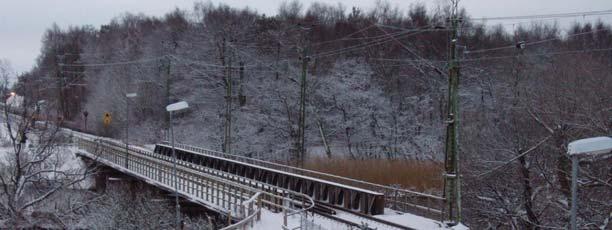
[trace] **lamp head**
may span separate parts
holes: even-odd
[[[188,103],[184,101],[179,101],[181,102],[174,103],[167,106],[166,107],[166,111],[171,112],[177,111],[181,110],[186,109],[189,107]]]

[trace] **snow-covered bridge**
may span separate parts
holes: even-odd
[[[263,229],[282,227],[286,229],[324,229],[322,225],[329,229],[371,228],[376,229],[444,229],[446,225],[436,220],[442,217],[441,207],[444,203],[444,198],[432,195],[367,182],[237,155],[233,155],[177,143],[174,148],[176,155],[176,173],[174,165],[173,148],[165,142],[156,145],[154,150],[132,145],[113,139],[84,133],[62,128],[63,133],[71,138],[79,150],[77,155],[90,159],[161,189],[177,193],[181,197],[190,202],[227,216],[230,226],[226,229],[244,229],[248,228]]]
[[[176,173],[174,171],[172,147],[165,143],[157,144],[154,150],[127,144],[114,139],[96,136],[67,129],[62,129],[64,134],[72,138],[72,142],[79,148],[78,155],[90,159],[161,189],[177,193],[186,200],[227,216],[231,229],[252,227],[262,229],[271,228],[270,224],[291,229],[298,227],[313,229],[322,229],[322,225],[332,229],[349,229],[366,225],[371,228],[382,229],[444,229],[444,223],[434,220],[441,217],[444,198],[436,196],[352,179],[241,156],[228,154],[187,145],[177,144],[175,148],[177,159]]]
[[[327,227],[334,226],[348,229],[359,227],[365,224],[371,228],[382,229],[410,229],[443,228],[443,224],[437,221],[414,215],[418,214],[435,218],[440,216],[443,198],[435,196],[356,180],[278,164],[204,149],[192,146],[177,144],[175,148],[177,158],[176,177],[173,170],[172,148],[164,143],[156,145],[155,150],[134,146],[127,147],[122,141],[66,130],[81,150],[78,155],[91,159],[157,187],[169,191],[177,190],[179,196],[227,216],[233,224],[228,228],[256,228],[260,224],[267,228],[271,222],[289,230],[300,226],[312,229],[323,229],[322,225]]]
[[[164,190],[171,191],[177,190],[178,195],[191,202],[204,206],[209,209],[227,215],[232,229],[240,229],[253,225],[255,221],[261,218],[261,211],[262,207],[272,210],[284,212],[285,218],[295,215],[307,218],[305,210],[314,207],[314,202],[305,195],[279,189],[269,186],[264,189],[255,189],[249,186],[214,175],[202,172],[196,168],[191,167],[180,161],[176,168],[176,178],[173,169],[173,165],[171,159],[167,157],[142,148],[130,146],[128,151],[116,141],[110,139],[97,137],[82,133],[72,132],[74,141],[81,150],[78,155],[91,159]]]

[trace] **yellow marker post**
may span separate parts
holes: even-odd
[[[104,132],[106,136],[109,136],[109,127],[112,120],[112,117],[110,113],[108,112],[106,112],[103,117],[104,131]]]
[[[104,115],[103,120],[103,122],[105,126],[109,126],[112,120],[112,117],[110,113],[106,112]]]

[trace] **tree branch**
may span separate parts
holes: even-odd
[[[536,149],[541,145],[551,138],[550,134],[535,145],[530,148],[524,152],[507,161],[503,164],[489,171],[482,173],[476,176],[479,178],[496,171],[508,165],[514,161],[524,156],[532,151]]]

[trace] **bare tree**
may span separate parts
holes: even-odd
[[[87,207],[89,211],[84,215],[79,226],[89,229],[173,229],[174,225],[173,204],[170,199],[164,199],[164,196],[148,190],[144,187],[121,182],[107,187],[105,194]],[[183,229],[213,229],[214,226],[211,219],[204,216],[198,216],[193,218],[183,217]]]
[[[12,74],[12,69],[9,61],[4,59],[0,59],[0,83],[1,81],[0,88],[0,94],[4,96],[3,97],[8,94],[8,90],[10,82],[9,78],[13,73]]]
[[[45,204],[53,195],[72,188],[78,188],[82,182],[94,171],[89,167],[71,167],[64,165],[66,158],[67,145],[69,140],[63,136],[57,123],[45,125],[38,125],[33,119],[44,117],[29,110],[34,105],[26,100],[20,104],[16,103],[4,106],[2,134],[2,158],[0,162],[0,217],[3,221],[5,226],[15,226],[19,228],[32,226],[36,222],[36,218],[31,214],[39,207]]]

